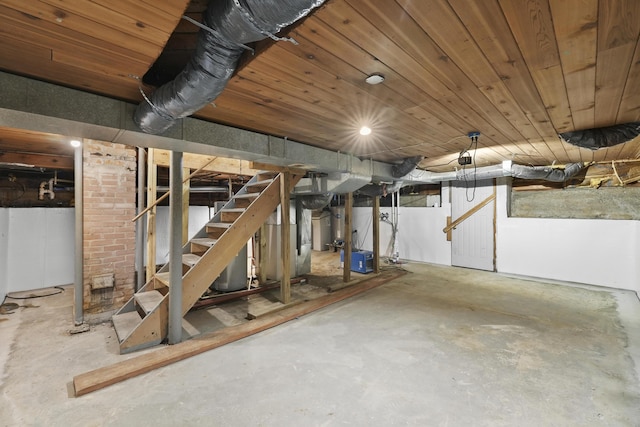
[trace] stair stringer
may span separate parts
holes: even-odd
[[[182,317],[186,314],[200,297],[229,264],[250,238],[260,227],[277,207],[280,203],[280,183],[281,177],[279,174],[260,194],[218,239],[218,240],[182,278]],[[145,316],[137,326],[127,336],[120,339],[120,353],[125,353],[156,345],[163,341],[167,337],[168,327],[168,307],[169,293],[167,293],[156,308]],[[157,285],[155,276],[142,287],[139,292],[155,289]],[[136,309],[132,299],[115,314],[130,311]],[[292,175],[290,182],[290,192],[302,177],[297,175]],[[219,222],[219,212],[213,217],[211,222]],[[168,271],[168,265],[164,265],[158,273]],[[188,253],[189,241],[183,248],[183,253]],[[224,207],[234,206],[232,198]],[[206,226],[196,236],[201,235]],[[244,187],[242,193],[247,192]]]

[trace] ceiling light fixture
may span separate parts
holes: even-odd
[[[367,126],[362,126],[359,131],[360,135],[366,136],[371,134],[372,130]]]
[[[374,73],[376,74],[369,75],[365,80],[365,82],[371,85],[375,85],[384,82],[385,78],[382,74]]]
[[[70,141],[70,145],[75,148],[80,147],[81,143],[79,140],[78,140],[75,139]]]

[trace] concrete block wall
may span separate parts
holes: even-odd
[[[106,315],[119,308],[133,295],[135,287],[135,224],[130,220],[136,215],[136,153],[134,148],[125,145],[89,140],[85,140],[83,148],[83,201],[84,205],[83,222],[84,226],[83,235],[84,265],[83,271],[84,295],[84,310],[91,321],[91,315],[102,313]]]

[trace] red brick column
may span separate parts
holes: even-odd
[[[83,227],[84,265],[83,269],[84,297],[83,311],[89,316],[89,320],[104,320],[112,311],[121,307],[133,294],[135,287],[135,224],[130,220],[136,215],[136,153],[134,148],[123,145],[85,139],[83,149]]]

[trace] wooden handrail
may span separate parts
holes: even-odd
[[[137,221],[137,220],[163,200],[167,198],[170,194],[170,190],[157,199],[150,205],[142,211],[131,220],[133,222]],[[213,158],[196,170],[183,180],[183,184],[188,181],[198,173],[214,161],[218,157],[213,157]]]
[[[447,233],[468,218],[488,204],[496,198],[496,194],[493,194],[466,212],[457,219],[450,224],[446,226],[443,230],[444,233]]]

